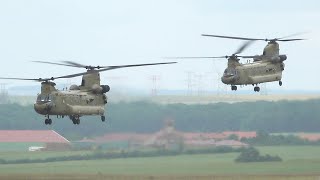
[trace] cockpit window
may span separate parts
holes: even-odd
[[[42,94],[38,95],[37,100],[37,102],[51,102],[52,100],[52,95],[40,95]]]

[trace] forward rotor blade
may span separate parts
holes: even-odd
[[[248,41],[242,44],[243,45],[239,47],[239,49],[233,54],[239,54],[245,50],[248,46],[254,42],[254,40],[249,40],[251,41]]]
[[[254,55],[256,56],[238,56],[236,57],[247,58],[259,58],[261,56],[257,55]]]
[[[265,39],[255,38],[247,38],[243,37],[229,36],[216,35],[202,34],[202,36],[212,37],[223,38],[232,39],[247,40],[261,40],[265,41]]]
[[[15,80],[19,80],[34,81],[39,81],[37,82],[52,80],[52,78],[14,78],[0,77],[0,79]]]

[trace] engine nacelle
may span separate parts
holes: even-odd
[[[110,91],[110,86],[106,85],[101,85],[102,91],[102,93],[105,93]]]
[[[98,94],[103,93],[101,94],[108,92],[110,89],[111,88],[107,85],[103,85],[99,86],[98,84],[94,84],[92,87],[92,92]]]
[[[69,90],[80,90],[80,87],[77,85],[74,84],[70,86]]]
[[[273,63],[276,63],[285,61],[287,58],[287,56],[285,55],[280,55],[278,56],[272,57],[271,60]]]

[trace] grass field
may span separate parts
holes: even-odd
[[[262,154],[267,153],[274,155],[279,155],[283,160],[283,162],[251,163],[235,163],[234,160],[238,155],[238,153],[215,154],[187,155],[172,156],[166,157],[138,158],[110,159],[106,159],[86,161],[74,161],[47,163],[25,164],[0,165],[0,179],[5,179],[10,177],[19,179],[23,177],[31,177],[32,179],[44,177],[47,178],[61,176],[59,179],[82,178],[86,177],[96,179],[135,179],[185,179],[189,177],[191,179],[251,179],[269,178],[276,179],[320,179],[320,146],[283,146],[275,147],[258,147]],[[0,152],[0,159],[17,159],[26,158],[33,159],[76,154],[85,154],[91,152],[81,151],[76,152]]]

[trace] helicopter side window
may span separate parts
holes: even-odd
[[[52,95],[38,95],[37,100],[39,102],[51,102],[52,100]]]

